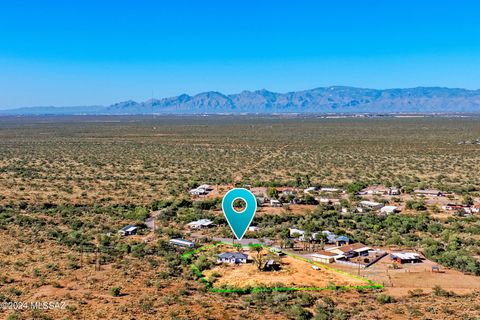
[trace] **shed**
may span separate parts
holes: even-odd
[[[392,253],[390,256],[393,261],[400,264],[409,263],[418,263],[422,260],[419,254],[415,253],[405,252],[401,252],[399,253]]]
[[[280,268],[280,264],[274,260],[272,259],[268,260],[267,260],[264,267],[264,271],[278,271]]]
[[[135,235],[137,233],[138,227],[130,225],[127,225],[118,231],[118,233],[122,236],[126,236]]]
[[[278,200],[273,199],[271,200],[270,201],[270,205],[273,207],[278,207],[282,206],[282,203]]]

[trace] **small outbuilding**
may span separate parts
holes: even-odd
[[[280,264],[276,261],[272,259],[268,260],[267,260],[264,266],[263,270],[266,271],[276,271],[280,270]]]
[[[389,195],[400,195],[401,193],[399,188],[393,187],[389,189]]]
[[[128,236],[137,234],[138,228],[138,227],[130,225],[127,225],[118,231],[118,234],[122,236]]]
[[[281,207],[282,205],[282,203],[278,200],[273,199],[271,200],[270,201],[270,206],[273,207]]]
[[[403,252],[399,253],[391,253],[390,258],[395,262],[400,264],[411,263],[418,263],[422,262],[422,260],[419,254],[415,253]]]
[[[286,254],[282,251],[283,250],[277,247],[270,247],[270,252],[279,256],[285,255]]]

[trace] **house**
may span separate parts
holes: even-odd
[[[360,201],[360,206],[366,209],[375,210],[381,209],[384,205],[380,203],[373,201],[363,200],[365,201]]]
[[[336,239],[334,241],[337,246],[348,245],[350,241],[348,237],[344,235],[343,235],[336,237]]]
[[[217,262],[222,263],[238,264],[243,263],[247,263],[247,258],[249,257],[245,254],[238,252],[225,252],[218,255]]]
[[[270,206],[275,207],[281,207],[282,205],[282,203],[278,200],[273,199],[271,200],[270,201]]]
[[[375,186],[370,186],[360,191],[364,194],[373,195],[385,195],[389,193],[389,188],[379,185],[373,185]]]
[[[398,208],[397,206],[393,206],[389,205],[390,206],[385,206],[380,209],[380,212],[384,214],[390,214],[398,212]]]
[[[318,200],[320,203],[327,204],[331,204],[332,202],[332,200],[328,198],[320,197],[322,198],[318,198]]]
[[[259,227],[255,226],[249,226],[248,229],[249,232],[257,232],[261,229]]]
[[[257,203],[257,205],[261,206],[261,205],[265,204],[268,200],[269,199],[263,196],[255,196]]]
[[[434,197],[441,197],[446,195],[441,191],[432,189],[422,190],[418,189],[413,192],[417,195],[427,196]]]
[[[313,193],[317,191],[319,189],[316,187],[311,187],[304,189],[303,192],[306,193]]]
[[[335,244],[338,246],[349,244],[350,241],[348,237],[344,235],[338,236],[331,232],[332,231],[325,230],[321,232],[326,236],[326,243],[331,244]]]
[[[189,192],[190,195],[198,196],[201,195],[207,195],[208,193],[208,191],[204,189],[200,188],[194,188],[196,189],[191,189]]]
[[[336,244],[338,246],[345,244],[348,244],[350,241],[348,237],[343,235],[339,236],[338,236],[331,232],[327,230],[325,230],[321,232],[321,233],[325,235],[326,243],[332,244]],[[295,238],[299,240],[300,241],[305,241],[305,231],[303,230],[298,229],[294,228],[289,228],[289,234],[290,238]],[[311,232],[310,239],[308,240],[312,240],[315,241],[319,240],[318,236],[319,232]]]
[[[358,206],[355,208],[355,212],[358,214],[363,214],[365,212],[364,208],[360,207],[362,206]]]
[[[418,263],[422,262],[422,260],[419,254],[415,253],[403,252],[405,253],[392,253],[390,256],[393,261],[400,264],[409,263]]]
[[[401,193],[399,188],[393,187],[391,189],[390,187],[388,194],[391,195],[400,195]]]
[[[327,264],[334,263],[337,257],[338,259],[339,255],[336,253],[324,250],[319,250],[319,251],[310,255],[311,259],[316,262],[321,262],[319,263]]]
[[[135,235],[137,233],[138,227],[130,225],[127,225],[118,231],[118,233],[122,236],[126,236]]]
[[[284,189],[280,191],[280,195],[287,197],[290,196],[295,196],[297,192],[293,189]]]
[[[206,195],[211,191],[214,189],[209,185],[207,184],[203,184],[195,188],[190,190],[189,193],[191,195],[197,196],[202,195]]]
[[[302,240],[305,232],[306,231],[294,228],[289,228],[289,235],[291,238],[295,238],[298,233],[299,237],[300,235],[299,240]]]
[[[301,204],[305,204],[305,200],[301,198],[294,197],[294,198],[290,200],[290,204],[295,204],[297,205]]]
[[[306,240],[304,235],[306,231],[294,228],[289,228],[289,235],[291,238],[295,238],[299,240],[300,241],[304,241]],[[316,238],[316,234],[318,233],[311,233],[309,241],[310,240],[312,240]]]
[[[465,206],[456,204],[448,204],[444,206],[442,206],[443,211],[444,210],[451,211],[457,210],[461,210],[466,208],[469,206]]]
[[[270,252],[279,256],[285,255],[285,254],[280,248],[276,247],[270,247]]]
[[[327,251],[338,254],[340,256],[338,257],[343,257],[348,259],[359,256],[368,256],[369,254],[369,250],[373,249],[361,243],[353,243],[355,244],[351,244],[332,248],[327,249]]]
[[[328,193],[334,193],[341,192],[341,190],[337,188],[328,187],[324,187],[320,189],[321,192]]]
[[[324,234],[326,238],[326,243],[327,243],[331,244],[335,242],[336,235],[330,231],[329,230],[326,230],[322,231],[322,234]]]
[[[479,205],[475,205],[471,207],[471,212],[474,213],[479,213],[480,211],[480,203]]]
[[[187,224],[187,226],[191,229],[196,230],[209,228],[213,226],[214,225],[212,221],[208,219],[202,219],[200,220],[194,221]]]
[[[469,214],[473,214],[472,209],[474,207],[468,206],[463,206],[463,209],[461,209],[465,212],[463,213]]]
[[[170,242],[170,243],[177,246],[193,248],[196,245],[192,242],[187,240],[181,239],[172,239],[168,241]]]

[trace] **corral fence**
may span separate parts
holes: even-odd
[[[335,263],[341,264],[357,268],[362,268],[362,269],[366,267],[366,266],[361,264],[355,263],[348,261],[340,260],[336,260]]]

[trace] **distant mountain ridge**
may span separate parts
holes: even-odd
[[[369,89],[341,86],[334,86],[284,93],[277,93],[266,90],[248,91],[227,95],[213,91],[200,93],[192,96],[185,94],[173,97],[136,102],[131,100],[117,103],[109,106],[63,107],[38,107],[1,110],[0,115],[71,114],[106,115],[184,114],[231,114],[246,113],[259,114],[286,113],[435,113],[439,112],[450,113],[480,113],[480,90],[475,90],[435,87],[422,87],[402,89]]]

